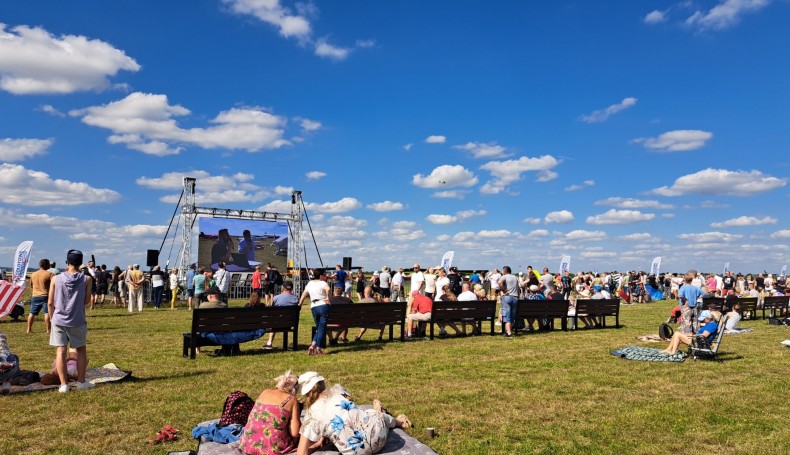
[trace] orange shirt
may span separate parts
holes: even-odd
[[[50,285],[51,280],[53,276],[51,273],[46,270],[38,270],[32,274],[30,279],[32,287],[32,296],[35,297],[48,296]]]

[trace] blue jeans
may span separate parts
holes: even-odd
[[[46,316],[48,313],[48,305],[47,307],[48,297],[46,296],[35,296],[31,298],[31,302],[30,315],[37,315],[43,310],[43,312]]]
[[[164,289],[163,285],[159,287],[153,287],[152,289],[153,293],[152,298],[154,307],[156,308],[160,308],[162,298],[164,290]]]
[[[513,323],[517,313],[518,298],[514,296],[504,295],[501,299],[501,312],[503,323]]]
[[[324,341],[328,319],[329,313],[329,305],[323,305],[317,306],[311,309],[315,325],[317,329],[313,342],[318,347],[324,348]]]

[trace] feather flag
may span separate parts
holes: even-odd
[[[650,274],[656,276],[660,275],[659,274],[660,267],[661,261],[661,257],[655,257],[651,265]]]
[[[447,251],[443,256],[441,262],[441,266],[445,271],[449,273],[449,270],[451,266],[454,256],[454,251]]]

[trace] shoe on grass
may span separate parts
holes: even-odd
[[[86,381],[84,382],[78,382],[76,388],[76,390],[87,390],[95,387],[95,384],[94,384],[90,382]]]
[[[69,387],[68,384],[61,384],[59,387],[58,392],[61,393],[66,393],[69,391]]]

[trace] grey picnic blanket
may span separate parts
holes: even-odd
[[[432,449],[415,438],[409,435],[401,429],[392,429],[389,433],[387,442],[385,446],[378,454],[403,455],[438,455]],[[197,455],[241,455],[241,451],[234,449],[234,444],[222,444],[213,442],[209,442],[201,439],[197,451]],[[339,455],[338,451],[334,450],[334,446],[330,445],[313,453],[313,455]],[[199,423],[198,425],[208,425],[218,421],[218,419]],[[371,406],[363,405],[359,408],[366,409],[371,408]]]
[[[636,346],[628,346],[610,352],[611,354],[618,357],[629,360],[660,362],[683,362],[686,357],[686,353],[679,351],[673,355],[668,355],[655,348]]]

